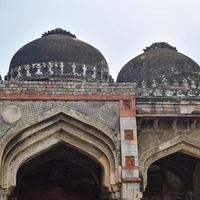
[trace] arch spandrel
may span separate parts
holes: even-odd
[[[140,167],[139,165],[140,172],[141,172],[143,176],[143,179],[144,189],[147,185],[147,172],[151,164],[152,164],[156,161],[167,156],[177,152],[181,152],[188,155],[198,158],[200,158],[200,142],[195,139],[185,136],[179,136],[175,138],[174,138],[156,146],[150,149],[142,154],[139,159]]]
[[[16,175],[18,170],[24,163],[61,142],[67,145],[70,145],[74,148],[90,157],[101,165],[104,171],[104,185],[109,188],[119,183],[119,176],[115,138],[113,137],[112,130],[103,124],[95,121],[79,113],[68,108],[59,107],[61,108],[53,109],[38,116],[34,116],[31,120],[19,125],[11,130],[9,132],[3,139],[4,143],[1,147],[2,154],[1,173],[1,183],[3,187],[7,188],[16,184]]]
[[[2,154],[5,148],[10,141],[17,135],[27,129],[31,127],[34,127],[33,133],[35,130],[35,126],[46,120],[48,122],[44,124],[46,125],[50,124],[52,123],[50,119],[52,118],[52,119],[57,115],[62,114],[67,116],[80,122],[96,129],[99,131],[103,132],[103,134],[108,136],[115,144],[116,140],[113,135],[113,131],[108,127],[102,123],[84,115],[65,106],[60,106],[62,107],[58,107],[54,108],[42,113],[34,115],[33,117],[26,120],[18,124],[7,132],[1,139],[0,142],[0,155],[2,158]]]
[[[49,120],[42,123],[37,124],[28,128],[24,131],[21,132],[14,137],[7,143],[7,147],[4,150],[4,155],[2,161],[8,154],[12,156],[13,149],[16,148],[16,140],[17,138],[18,142],[23,141],[26,137],[26,141],[30,138],[29,144],[30,142],[30,144],[34,142],[34,137],[30,137],[33,135],[37,132],[38,132],[40,137],[44,136],[45,137],[49,134],[50,134],[59,130],[62,129],[68,132],[71,130],[72,134],[86,139],[86,138],[94,142],[92,143],[97,144],[99,140],[102,140],[105,144],[109,146],[110,149],[115,149],[115,145],[111,139],[104,134],[103,133],[99,134],[99,133],[100,132],[95,129],[90,128],[86,128],[85,125],[83,127],[79,122],[75,124],[69,122],[69,118],[67,118],[65,114],[64,116],[62,113],[50,118]],[[83,134],[86,133],[87,131],[87,134]]]
[[[35,125],[45,120],[47,120],[56,115],[59,114],[63,113],[63,114],[79,121],[97,129],[103,132],[107,135],[114,141],[115,141],[115,139],[113,135],[113,130],[101,122],[93,119],[85,115],[70,108],[66,106],[63,106],[59,107],[53,108],[47,111],[34,115],[30,118],[29,118],[18,124],[14,127],[9,130],[6,134],[2,136],[0,143],[0,152],[2,151],[6,143],[19,132],[23,131],[25,129]]]

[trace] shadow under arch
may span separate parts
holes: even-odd
[[[193,199],[195,200],[199,200],[200,198],[199,184],[200,180],[200,160],[199,160],[196,165],[194,169],[193,176]]]
[[[179,136],[175,138],[174,138],[156,146],[150,149],[142,154],[139,159],[140,167],[140,171],[143,177],[143,187],[144,191],[147,185],[147,172],[151,164],[152,164],[156,161],[169,155],[173,154],[177,152],[181,152],[185,154],[189,155],[196,158],[200,158],[200,142],[192,138],[184,136]]]
[[[120,177],[117,159],[116,142],[111,130],[106,126],[87,117],[82,114],[65,107],[66,108],[62,108],[53,109],[39,116],[35,116],[26,123],[20,124],[16,127],[10,130],[8,134],[3,139],[4,142],[1,146],[1,156],[2,160],[1,165],[1,170],[0,183],[3,188],[9,188],[16,185],[16,178],[18,169],[31,159],[50,149],[55,145],[62,143],[69,145],[88,156],[97,162],[102,166],[104,172],[103,185],[113,192],[113,188],[118,188]]]
[[[87,156],[75,149],[71,146],[61,142],[45,152],[30,160],[19,168],[17,175],[17,183],[14,191],[11,196],[12,197],[22,200],[27,199],[64,199],[74,199],[70,196],[74,194],[78,194],[84,199],[101,199],[101,194],[105,194],[106,191],[102,191],[102,187],[103,167],[93,160]],[[81,193],[82,190],[87,194]]]

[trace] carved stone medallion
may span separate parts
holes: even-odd
[[[3,110],[2,115],[3,120],[7,123],[12,124],[18,121],[21,117],[21,110],[18,106],[14,105],[10,105],[6,106]]]

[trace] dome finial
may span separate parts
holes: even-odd
[[[60,28],[55,28],[57,29],[54,29],[50,31],[48,31],[42,34],[42,38],[43,37],[51,35],[62,35],[69,36],[75,38],[76,38],[76,36],[68,31],[64,30]]]
[[[150,47],[146,47],[146,49],[144,49],[144,52],[147,52],[151,50],[160,49],[169,49],[177,51],[176,47],[174,47],[165,42],[156,42],[158,43],[153,43]]]

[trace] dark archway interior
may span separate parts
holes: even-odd
[[[20,168],[17,177],[17,185],[15,190],[14,195],[17,200],[95,200],[100,198],[102,177],[102,170],[98,164],[88,157],[78,151],[64,145],[60,145],[33,159]]]
[[[195,185],[194,177],[195,177],[196,170],[200,170],[196,168],[199,159],[182,153],[178,152],[171,155],[165,157],[153,163],[150,167],[148,171],[148,184],[144,193],[143,200],[196,200],[196,191],[194,191]],[[199,176],[198,179],[200,181]]]

